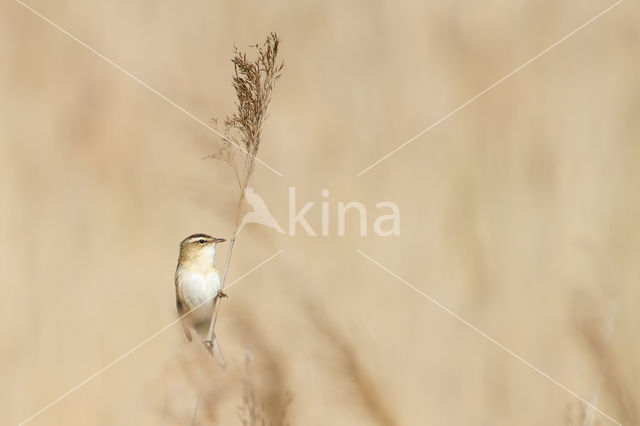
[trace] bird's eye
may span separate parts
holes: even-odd
[[[205,242],[205,240],[204,239],[200,239],[199,242],[200,244],[204,244]]]

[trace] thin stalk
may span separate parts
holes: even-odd
[[[608,320],[603,335],[603,350],[605,350],[608,344],[615,325],[615,320],[617,309],[617,304],[614,300],[610,305]],[[605,374],[607,360],[605,355],[603,354],[602,369],[593,393],[592,401],[591,402],[593,407],[597,407]],[[583,426],[593,426],[595,419],[595,410],[589,406],[583,422]]]
[[[239,214],[243,199],[244,199],[244,189],[237,205],[236,215],[236,219],[233,233],[230,241],[222,277],[221,280],[221,290],[223,292],[228,271],[233,250],[239,225]],[[214,304],[214,308],[206,342],[213,348],[217,344],[217,339],[214,333],[214,330],[220,305],[221,299],[220,297],[216,296]]]
[[[195,402],[193,412],[190,426],[194,426],[195,424],[196,417],[199,404],[201,391],[199,391]]]

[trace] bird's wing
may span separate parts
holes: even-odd
[[[176,284],[176,300],[177,310],[186,336],[189,341],[192,341],[192,337],[188,327],[186,323],[186,318],[181,318],[189,311],[183,302],[182,302],[178,292],[179,290]]]

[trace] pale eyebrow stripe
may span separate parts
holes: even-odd
[[[214,239],[212,238],[210,238],[201,236],[199,237],[192,237],[186,240],[188,242],[196,242],[200,240],[211,241]]]

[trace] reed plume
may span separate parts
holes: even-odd
[[[234,74],[232,84],[236,94],[236,111],[224,121],[223,144],[219,151],[209,157],[222,159],[228,163],[234,172],[240,190],[240,194],[234,216],[234,230],[231,238],[221,281],[221,289],[223,291],[241,218],[240,213],[247,186],[254,171],[256,156],[260,146],[262,126],[267,116],[267,111],[276,81],[280,78],[284,63],[277,63],[279,39],[276,33],[271,33],[263,44],[251,46],[257,50],[257,59],[251,61],[246,54],[235,47],[232,62],[234,66]],[[214,333],[215,326],[220,305],[220,298],[216,298],[206,343],[210,351],[223,355]]]

